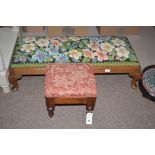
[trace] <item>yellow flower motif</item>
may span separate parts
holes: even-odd
[[[107,42],[101,44],[101,49],[105,51],[110,52],[114,49],[114,46]]]
[[[24,44],[21,49],[21,51],[31,52],[32,51],[36,49],[35,44],[33,43],[29,43],[31,44]]]
[[[69,56],[73,58],[78,59],[82,54],[76,50],[70,50],[69,52]]]
[[[124,46],[125,44],[126,43],[122,40],[118,39],[116,39],[112,40],[112,41],[115,46]]]
[[[120,57],[124,56],[126,58],[130,57],[129,56],[129,51],[125,48],[122,46],[115,49],[117,51],[117,55]]]
[[[49,40],[48,39],[44,39],[43,38],[39,39],[36,43],[37,44],[41,47],[47,47],[49,43]]]
[[[27,37],[23,38],[23,39],[25,43],[30,43],[34,41],[35,41],[35,37]]]

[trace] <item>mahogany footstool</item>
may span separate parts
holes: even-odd
[[[44,90],[46,102],[47,110],[50,117],[54,116],[55,105],[63,105],[68,104],[75,105],[82,105],[80,104],[86,105],[86,109],[88,113],[94,110],[95,103],[96,99],[96,82],[94,72],[94,70],[91,64],[81,63],[52,63],[54,64],[49,64],[45,69],[45,81]]]

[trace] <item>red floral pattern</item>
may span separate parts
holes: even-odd
[[[94,72],[92,67],[91,64],[87,64],[77,63],[79,64],[71,63],[64,63],[60,64],[56,63],[54,64],[50,64],[46,67],[45,74],[45,96],[50,98],[53,97],[96,97],[96,84]]]

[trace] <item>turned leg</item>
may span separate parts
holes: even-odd
[[[53,117],[55,108],[55,104],[52,103],[52,99],[48,98],[46,98],[46,103],[48,114],[50,117],[51,119]]]
[[[21,79],[22,77],[22,75],[9,75],[9,81],[12,85],[12,88],[11,89],[15,91],[19,90],[18,89],[18,84],[17,80]]]
[[[137,88],[137,83],[141,78],[141,73],[140,72],[136,72],[134,73],[129,73],[129,77],[130,76],[133,78],[131,82],[131,86],[133,89]]]
[[[48,114],[51,119],[54,115],[55,106],[53,105],[48,107],[47,108]]]
[[[86,112],[92,112],[94,110],[96,98],[88,98],[88,101],[86,105]]]

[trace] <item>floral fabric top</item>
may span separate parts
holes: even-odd
[[[64,98],[71,97],[81,97],[96,97],[97,92],[96,91],[96,84],[95,77],[92,65],[84,63],[76,63],[72,64],[68,63],[64,63],[58,64],[59,63],[48,64],[45,70],[45,77],[44,90],[45,96],[50,98],[53,97],[66,97]]]
[[[127,65],[139,65],[138,60],[127,38],[123,36],[100,37],[77,37],[70,36],[66,37],[19,37],[17,41],[15,51],[12,60],[11,67],[43,67],[50,63],[56,63],[54,62],[61,63],[93,63],[93,65],[102,65],[109,64],[114,65],[118,64]]]

